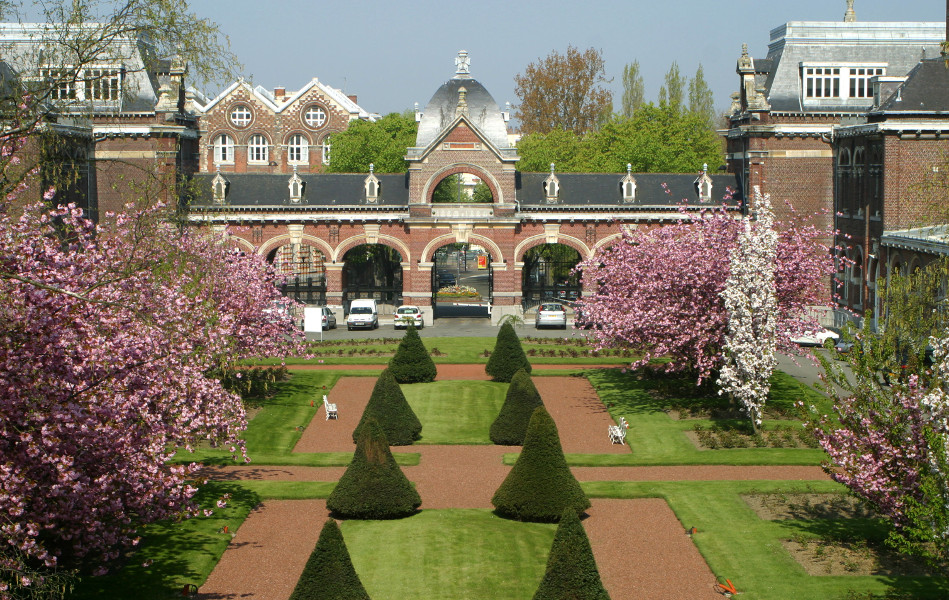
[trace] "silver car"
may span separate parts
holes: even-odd
[[[395,313],[394,326],[396,329],[401,328],[407,328],[410,323],[417,329],[423,328],[423,316],[419,307],[411,305],[404,305],[397,308]]]
[[[337,325],[337,320],[335,314],[327,307],[322,307],[322,313],[321,318],[322,324],[321,326],[323,330],[336,329]]]
[[[562,329],[566,329],[567,323],[567,319],[565,307],[558,303],[544,303],[538,307],[535,322],[535,328],[548,327],[558,327]]]

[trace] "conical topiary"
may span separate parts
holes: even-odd
[[[532,600],[609,600],[610,596],[603,586],[588,538],[577,514],[569,509],[564,511],[557,529],[547,563],[545,574]]]
[[[505,382],[510,382],[514,374],[520,369],[524,369],[527,373],[531,372],[532,368],[524,352],[519,339],[510,322],[505,322],[501,327],[497,337],[495,347],[485,367],[486,373],[491,376],[494,381]]]
[[[408,403],[399,385],[395,380],[388,368],[382,372],[376,383],[359,423],[353,433],[353,442],[357,441],[359,434],[367,419],[372,418],[381,426],[390,445],[398,446],[410,445],[421,437],[422,424]]]
[[[409,325],[405,334],[397,349],[395,354],[389,362],[388,369],[398,383],[421,383],[434,381],[437,374],[437,369],[435,364],[421,340],[414,325]]]
[[[527,428],[534,410],[543,404],[541,397],[527,372],[520,368],[513,376],[506,395],[505,401],[497,417],[490,427],[490,438],[495,444],[504,445],[523,445]]]
[[[369,596],[356,573],[340,530],[336,522],[331,519],[324,524],[316,546],[309,558],[289,600],[369,600]]]
[[[385,435],[375,419],[368,419],[363,425],[352,461],[327,500],[327,507],[333,514],[342,518],[369,519],[390,519],[413,515],[421,504],[420,497],[395,461],[390,451]]]
[[[578,482],[566,464],[555,423],[544,407],[538,407],[534,411],[529,424],[520,456],[504,481],[495,493],[491,501],[499,515],[523,521],[540,522],[555,522],[559,520],[564,510],[569,508],[579,515],[590,507],[590,503]]]

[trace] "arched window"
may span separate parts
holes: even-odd
[[[323,138],[322,144],[322,148],[321,157],[323,165],[329,165],[330,163],[331,147],[330,136],[328,135]]]
[[[289,139],[287,144],[288,160],[291,163],[309,163],[309,140],[301,134],[294,134]]]
[[[248,161],[256,163],[266,163],[269,159],[269,145],[266,138],[260,134],[255,134],[250,137],[248,145]]]
[[[220,134],[215,138],[213,146],[214,152],[214,163],[218,164],[223,163],[233,163],[234,159],[234,141],[228,134]]]

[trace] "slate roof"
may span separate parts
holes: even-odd
[[[949,255],[949,225],[942,224],[933,226],[902,230],[886,231],[881,237],[881,242],[883,246],[914,251],[939,256]]]
[[[306,184],[305,203],[290,204],[288,184],[291,174],[221,173],[229,183],[226,208],[232,210],[339,210],[373,210],[382,211],[407,210],[409,202],[408,174],[378,174],[382,192],[375,204],[366,203],[364,185],[367,174],[299,174]],[[629,210],[656,209],[675,210],[685,199],[692,206],[700,206],[694,183],[698,175],[692,174],[633,174],[637,185],[635,202],[623,202],[619,184],[625,174],[557,173],[561,193],[556,203],[547,203],[543,184],[550,173],[516,173],[516,192],[521,211],[570,210]],[[729,187],[734,195],[726,202],[731,206],[740,207],[742,203],[740,188],[735,175],[712,175],[714,201],[707,205],[720,205]],[[192,203],[192,207],[214,207],[211,185],[217,173],[204,173],[196,176],[197,197]]]
[[[475,79],[464,77],[456,77],[444,83],[435,93],[425,108],[419,126],[415,147],[425,148],[435,140],[444,129],[454,121],[459,95],[459,88],[463,86],[466,90],[466,100],[468,107],[468,118],[496,148],[506,148],[510,146],[507,134],[507,128],[498,104],[484,86]]]
[[[633,174],[636,184],[636,200],[624,203],[620,186],[625,174],[613,173],[555,173],[560,185],[558,201],[552,204],[547,201],[544,183],[551,173],[518,173],[516,177],[516,187],[517,199],[521,210],[547,209],[551,210],[578,209],[582,210],[608,207],[614,210],[619,207],[631,210],[647,207],[673,209],[678,208],[684,199],[692,206],[700,205],[695,183],[698,174],[661,174],[657,173]],[[742,200],[739,182],[733,174],[710,174],[713,182],[711,205],[720,205],[729,188],[733,190],[727,205],[739,207]]]
[[[354,207],[379,210],[408,210],[408,174],[376,174],[380,184],[380,195],[375,204],[367,204],[365,198],[365,181],[368,174],[300,174],[300,178],[306,183],[304,203],[291,205],[289,201],[289,174],[221,173],[229,183],[226,204],[232,208],[252,209],[263,206],[271,210],[284,207],[300,210],[301,206],[324,210],[346,207],[350,209]],[[192,202],[192,206],[214,206],[211,184],[217,173],[203,173],[196,176],[198,197]]]
[[[801,64],[886,64],[886,76],[901,76],[907,73],[922,59],[939,56],[941,41],[945,39],[945,22],[813,22],[806,21],[787,23],[772,30],[767,60],[754,59],[755,72],[768,72],[765,84],[765,93],[773,112],[803,112],[858,113],[865,112],[872,105],[872,98],[837,99],[833,98],[811,99],[804,104],[801,93]],[[765,61],[772,61],[769,69]]]
[[[908,75],[906,80],[889,98],[884,101],[878,109],[873,110],[870,114],[882,113],[899,115],[900,114],[949,114],[949,70],[943,58],[935,58],[919,62]]]

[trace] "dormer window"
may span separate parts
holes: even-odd
[[[620,189],[623,202],[626,203],[634,202],[636,198],[636,182],[631,173],[631,164],[627,163],[627,174],[620,180]]]
[[[304,199],[306,183],[298,174],[295,166],[293,173],[288,183],[290,195],[290,204],[300,204]]]
[[[559,192],[560,190],[559,181],[554,172],[555,164],[551,162],[550,166],[551,172],[544,182],[544,187],[547,203],[555,203],[559,201]]]
[[[212,197],[215,204],[223,204],[227,197],[229,190],[229,182],[219,171],[212,181]]]
[[[711,201],[712,196],[713,182],[707,171],[708,167],[708,164],[703,164],[703,171],[694,182],[698,196],[699,201],[704,203]]]
[[[377,177],[374,174],[374,164],[370,163],[370,174],[365,180],[364,186],[365,188],[365,198],[367,203],[376,204],[381,193],[381,184]]]
[[[802,98],[807,103],[823,102],[827,99],[843,100],[854,99],[860,100],[873,98],[873,90],[871,81],[873,77],[886,75],[886,63],[855,64],[804,63],[801,67]]]

